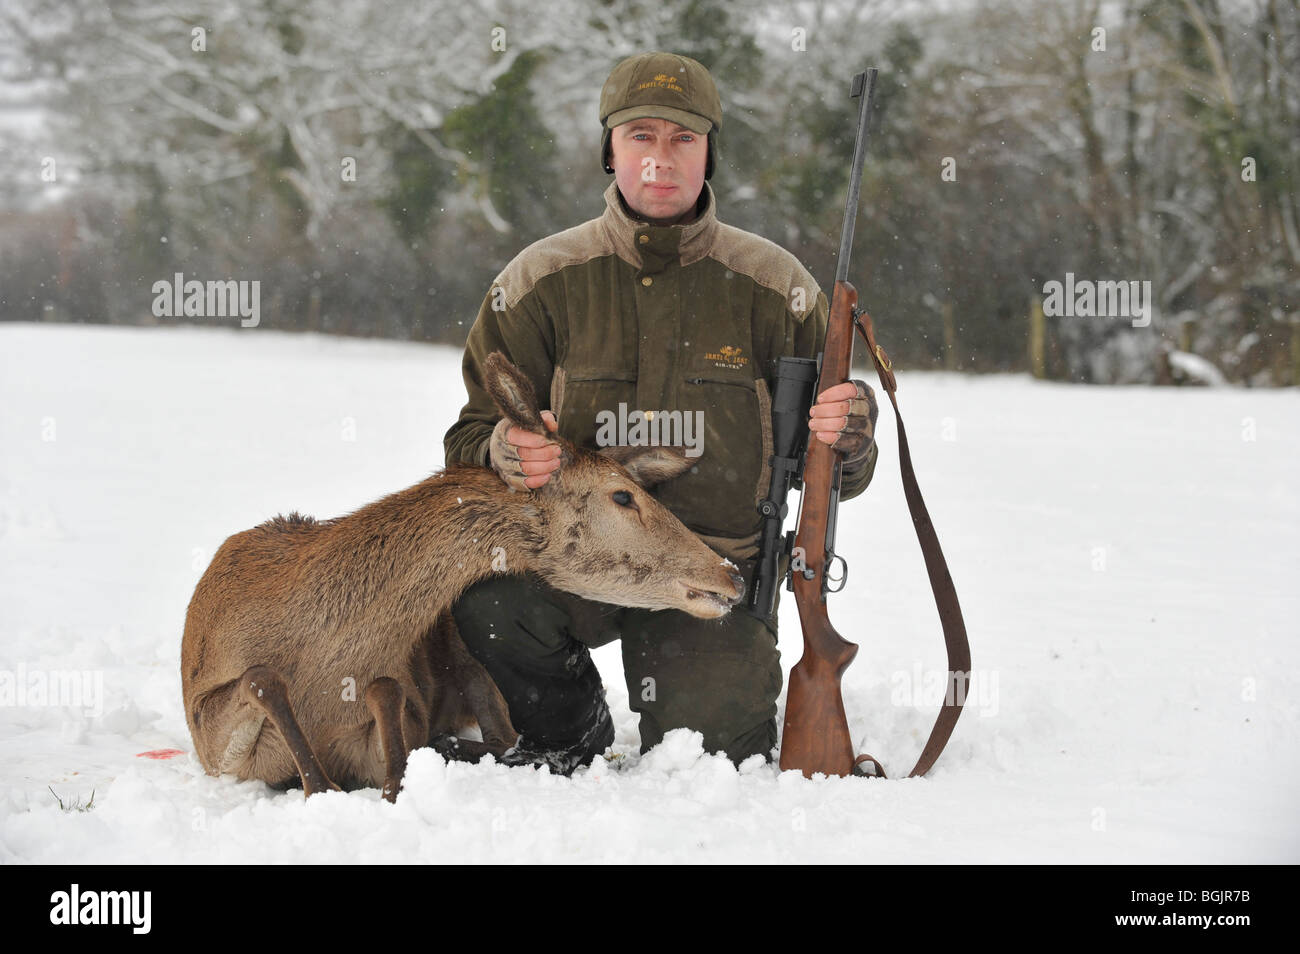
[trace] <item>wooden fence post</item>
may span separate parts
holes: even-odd
[[[1042,300],[1040,296],[1036,295],[1032,298],[1029,319],[1029,333],[1028,340],[1030,369],[1034,378],[1043,379],[1047,378],[1046,369],[1045,344],[1045,323]]]

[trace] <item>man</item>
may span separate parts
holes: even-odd
[[[703,427],[686,453],[702,450],[693,469],[651,492],[752,582],[760,524],[756,503],[765,495],[772,450],[770,400],[776,357],[818,355],[825,333],[829,305],[812,277],[792,255],[765,239],[719,223],[709,185],[723,113],[710,73],[693,58],[658,52],[633,57],[615,66],[601,93],[602,165],[613,176],[603,216],[530,245],[497,276],[468,338],[463,369],[469,400],[445,438],[446,460],[492,466],[520,493],[539,489],[562,464],[559,445],[502,421],[483,387],[483,361],[500,349],[534,382],[549,427],[581,446],[597,447],[613,433],[610,417],[680,412],[681,435],[697,420]],[[697,620],[682,612],[618,608],[561,594],[526,576],[501,575],[470,588],[452,610],[466,644],[497,682],[523,740],[505,761],[548,764],[565,774],[604,752],[615,736],[601,681],[587,649],[621,638],[631,708],[639,714],[643,753],[676,726],[699,730],[707,751],[723,751],[737,764],[755,753],[769,760],[776,741],[776,700],[782,684],[774,616],[763,621],[738,608],[720,622]],[[820,394],[810,414],[813,436],[844,452],[842,500],[863,492],[874,471],[876,402],[863,382],[845,382]]]

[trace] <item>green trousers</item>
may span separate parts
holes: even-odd
[[[466,646],[494,678],[524,739],[543,747],[583,749],[585,764],[613,740],[613,730],[600,681],[588,650],[620,639],[631,710],[640,715],[641,752],[646,752],[674,728],[686,727],[702,732],[705,752],[723,752],[736,764],[757,753],[769,761],[777,741],[776,703],[782,684],[774,618],[762,621],[739,607],[720,620],[702,620],[676,610],[650,611],[588,601],[550,588],[534,575],[502,575],[483,580],[465,592],[452,610]],[[753,567],[740,567],[748,582]]]

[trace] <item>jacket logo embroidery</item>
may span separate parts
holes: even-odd
[[[713,362],[715,367],[737,370],[743,369],[748,362],[748,357],[743,356],[743,349],[737,346],[722,346],[718,352],[705,353],[705,359]]]

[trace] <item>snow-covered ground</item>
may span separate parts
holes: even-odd
[[[180,701],[179,653],[185,606],[212,553],[225,537],[288,510],[333,517],[416,481],[442,465],[441,437],[463,402],[457,349],[249,330],[0,325],[0,862],[346,862],[449,861],[1300,862],[1300,593],[1300,395],[1293,391],[1103,388],[1037,383],[1023,377],[901,373],[900,396],[922,485],[965,609],[976,673],[967,709],[945,754],[924,780],[807,779],[752,762],[738,771],[683,729],[642,758],[615,644],[596,651],[617,723],[617,759],[561,779],[536,770],[446,763],[429,750],[416,751],[396,806],[370,791],[312,797],[204,775],[193,756]],[[945,667],[940,631],[897,476],[895,427],[887,405],[881,419],[882,460],[868,493],[841,509],[840,548],[851,562],[850,588],[832,601],[832,619],[862,649],[843,682],[853,734],[897,776],[912,767],[936,710],[926,691]],[[12,686],[55,671],[87,672],[89,708],[19,703]],[[782,602],[782,649],[787,669],[802,652],[797,616],[789,599]],[[67,804],[95,799],[90,811],[62,811],[50,788]],[[140,754],[180,748],[170,760]]]

